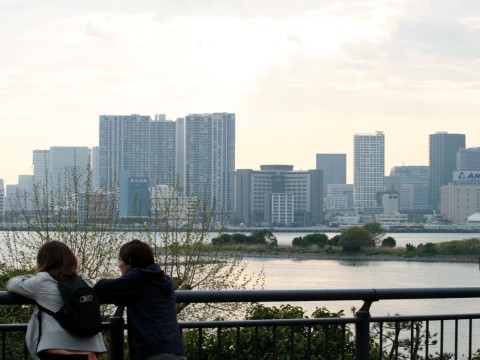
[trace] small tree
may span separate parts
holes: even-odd
[[[389,247],[394,248],[396,246],[396,242],[394,238],[390,236],[384,239],[383,238],[382,245],[380,246],[385,247]]]
[[[343,231],[340,235],[338,245],[343,246],[343,250],[349,252],[356,252],[360,251],[362,247],[367,247],[376,246],[370,234],[365,228],[356,226],[357,227],[351,227]]]
[[[292,242],[292,246],[297,247],[308,247],[313,246],[324,247],[328,241],[328,236],[325,234],[308,234],[302,237],[298,237],[294,238]]]

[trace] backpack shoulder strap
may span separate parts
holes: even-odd
[[[36,304],[39,310],[39,315],[42,311],[52,316],[55,316],[56,313],[51,310],[48,309],[42,306],[37,303]],[[41,316],[40,318],[40,323],[41,321]]]
[[[42,334],[42,316],[41,311],[42,313],[42,308],[41,306],[37,304],[38,310],[37,314],[38,328],[38,340],[36,350],[36,354],[38,351],[38,349]],[[43,309],[47,310],[44,308],[43,308]]]

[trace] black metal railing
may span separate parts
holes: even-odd
[[[361,308],[351,317],[223,321],[193,321],[180,323],[183,333],[195,338],[195,346],[189,349],[189,359],[202,359],[208,356],[219,359],[327,359],[332,358],[366,360],[371,358],[382,359],[414,358],[419,359],[480,358],[473,340],[480,335],[480,313],[469,313],[474,309],[461,309],[468,313],[450,314],[426,314],[410,316],[393,316],[371,317],[370,310],[372,303],[379,301],[429,299],[480,298],[480,287],[460,288],[372,289],[328,290],[255,290],[233,291],[177,291],[177,299],[179,303],[275,302],[336,301],[355,300],[364,302]],[[124,360],[124,320],[119,317],[112,317],[104,325],[104,330],[109,333],[108,358],[114,360]],[[0,324],[1,346],[0,359],[8,359],[6,350],[11,333],[25,332],[26,324]],[[28,304],[32,301],[7,292],[0,292],[0,306]],[[27,359],[25,347],[16,351]]]

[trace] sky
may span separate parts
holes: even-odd
[[[16,184],[18,174],[32,174],[32,150],[59,146],[98,146],[98,115],[165,114],[170,121],[191,113],[231,112],[236,114],[236,169],[258,169],[261,164],[291,164],[298,170],[314,169],[316,153],[347,153],[347,181],[353,179],[353,139],[355,134],[384,131],[386,176],[394,165],[428,165],[428,136],[439,131],[466,134],[467,147],[480,147],[480,0],[170,0],[1,0],[0,5],[0,177],[8,184]]]

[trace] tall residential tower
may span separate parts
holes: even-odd
[[[154,120],[149,116],[135,115],[100,115],[99,120],[99,164],[98,168],[100,185],[109,191],[119,186],[120,172],[129,171],[133,177],[148,177],[151,184],[173,184],[175,177],[175,122],[165,120],[164,115],[157,115]]]
[[[383,131],[378,131],[374,134],[354,134],[354,206],[356,211],[368,214],[377,213],[379,210],[376,199],[377,193],[384,191],[384,178],[385,174],[384,167],[385,150],[384,143],[384,135]]]
[[[188,196],[195,196],[201,198],[205,196],[211,203],[215,202],[217,210],[227,212],[233,211],[233,197],[235,166],[235,113],[212,113],[210,114],[191,114],[182,119],[177,120],[177,129],[180,133],[176,135],[180,146],[177,149],[177,169],[182,187]]]

